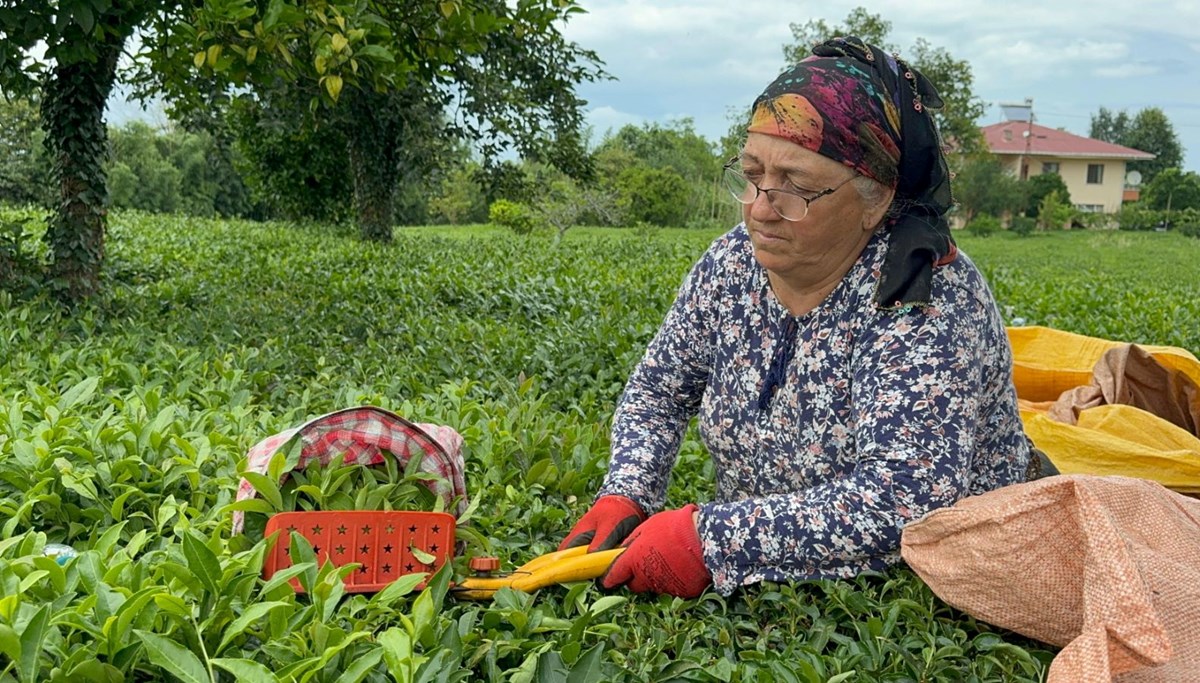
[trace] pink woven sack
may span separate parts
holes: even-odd
[[[1131,478],[1072,475],[1051,477],[963,499],[952,507],[936,510],[903,530],[902,557],[943,601],[979,619],[1063,648],[1049,668],[1050,683],[1115,681],[1142,682],[1200,681],[1200,502],[1149,481]]]

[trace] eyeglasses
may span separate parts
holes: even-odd
[[[763,188],[751,181],[739,170],[735,166],[739,163],[740,159],[733,159],[723,167],[723,182],[726,188],[740,204],[749,205],[756,201],[760,194],[765,194],[769,205],[781,218],[791,221],[800,221],[807,216],[811,203],[835,192],[843,186],[858,177],[857,173],[835,187],[825,189],[811,196],[806,196],[796,192],[779,188]]]

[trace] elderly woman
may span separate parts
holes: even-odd
[[[726,181],[743,208],[743,223],[714,242],[693,269],[627,385],[614,417],[610,466],[597,500],[563,541],[562,548],[585,544],[592,550],[628,546],[602,580],[605,586],[694,597],[711,585],[723,595],[751,582],[852,576],[897,562],[902,528],[931,510],[1022,479],[1031,454],[1017,411],[1009,343],[994,299],[976,266],[953,245],[944,216],[951,204],[948,170],[928,107],[942,104],[928,80],[898,59],[852,37],[819,44],[812,55],[778,77],[755,102],[744,149],[726,168]],[[702,437],[716,467],[717,501],[659,513],[685,426],[697,413]]]

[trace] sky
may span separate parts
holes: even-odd
[[[574,16],[562,29],[568,38],[598,53],[614,80],[580,86],[595,138],[624,125],[692,118],[697,132],[715,143],[729,130],[733,110],[746,108],[784,66],[782,47],[793,42],[789,25],[819,18],[836,25],[858,5],[892,23],[891,40],[905,55],[919,36],[971,64],[976,95],[988,105],[980,125],[1003,121],[999,104],[1032,99],[1036,123],[1087,136],[1092,115],[1102,106],[1132,115],[1144,107],[1158,106],[1167,114],[1184,148],[1184,170],[1200,171],[1200,0],[745,0],[578,0],[587,13]],[[116,96],[110,104],[109,121],[118,124],[130,118],[164,119],[161,113],[145,113]]]
[[[840,23],[858,5],[892,23],[891,39],[904,57],[918,37],[971,64],[975,94],[988,104],[981,125],[1003,121],[999,104],[1032,99],[1035,122],[1086,136],[1091,116],[1102,106],[1132,115],[1144,107],[1161,107],[1184,147],[1184,170],[1200,170],[1200,0],[823,0],[579,0],[588,13],[575,16],[563,29],[568,38],[597,53],[615,80],[583,85],[578,91],[587,102],[588,119],[597,135],[624,125],[692,118],[698,133],[715,142],[729,130],[733,108],[745,109],[784,66],[782,47],[793,42],[789,24],[820,18],[831,24]]]

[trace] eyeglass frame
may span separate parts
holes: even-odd
[[[811,208],[811,204],[818,199],[832,194],[848,183],[861,176],[858,172],[838,185],[818,192],[809,198],[799,193],[781,188],[763,188],[745,176],[743,172],[733,167],[741,161],[741,157],[734,157],[723,166],[723,174],[731,173],[740,178],[749,186],[755,188],[755,195],[748,201],[743,201],[742,196],[737,194],[726,184],[726,188],[738,203],[744,206],[752,205],[758,199],[759,195],[765,195],[769,206],[777,215],[786,220],[797,222],[806,218]],[[780,193],[802,199],[805,203],[805,210],[804,215],[798,218],[791,218],[781,213],[776,206],[771,193]]]

